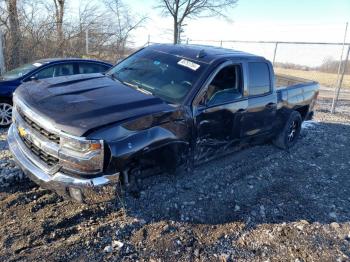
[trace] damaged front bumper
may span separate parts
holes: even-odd
[[[30,158],[31,154],[22,140],[19,135],[15,125],[14,124],[9,128],[8,135],[8,139],[9,148],[17,164],[29,178],[41,187],[53,190],[63,197],[73,199],[79,202],[90,204],[114,200],[117,195],[117,188],[119,184],[119,173],[111,175],[104,175],[93,178],[81,178],[73,177],[59,171],[51,175],[43,170],[45,169],[40,167],[40,163],[33,158]]]

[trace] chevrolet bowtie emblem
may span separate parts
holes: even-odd
[[[18,127],[19,135],[22,137],[26,136],[27,132],[26,131],[23,127]]]

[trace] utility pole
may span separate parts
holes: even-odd
[[[89,31],[87,27],[86,32],[86,55],[90,54],[89,53]]]
[[[277,50],[278,46],[278,42],[276,42],[275,45],[274,49],[273,62],[273,67],[275,65]]]
[[[337,79],[337,83],[336,81],[337,86],[335,89],[334,95],[331,108],[331,113],[334,114],[337,101],[339,97],[340,90],[342,83],[343,79],[343,75],[341,77],[341,82],[339,78],[342,65],[343,54],[345,46],[346,39],[347,35],[348,23],[347,21],[345,28],[343,43],[340,60],[338,68]],[[344,67],[346,68],[346,63],[347,65],[348,57],[345,61],[345,63]],[[345,70],[343,70],[344,72],[345,74]],[[349,48],[350,50],[350,45]]]
[[[0,32],[0,75],[2,75],[5,71],[5,66],[4,55],[3,50],[4,52],[3,43],[3,35],[1,29]]]
[[[345,59],[344,64],[342,71],[341,76],[338,82],[338,85],[336,89],[335,94],[332,105],[331,112],[333,114],[335,113],[335,109],[337,101],[338,101],[339,97],[340,90],[342,86],[344,76],[346,71],[349,58],[350,50],[350,46],[349,44],[347,54]]]

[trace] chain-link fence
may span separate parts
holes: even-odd
[[[339,86],[339,82],[343,74],[342,87],[339,98],[350,100],[350,61],[346,56],[348,47],[350,49],[350,43],[328,43],[314,42],[316,43],[300,42],[256,41],[231,41],[209,40],[192,40],[188,39],[187,44],[197,44],[217,46],[243,51],[263,56],[273,62],[276,73],[289,75],[317,81],[322,87],[321,95],[332,98],[336,87]]]

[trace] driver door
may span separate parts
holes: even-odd
[[[235,64],[231,62],[226,62],[215,71],[210,78],[195,100],[194,105],[194,122],[196,134],[195,135],[195,161],[200,162],[208,160],[218,154],[225,153],[239,144],[241,128],[241,120],[244,113],[248,106],[248,100],[244,95],[243,66],[240,64]]]

